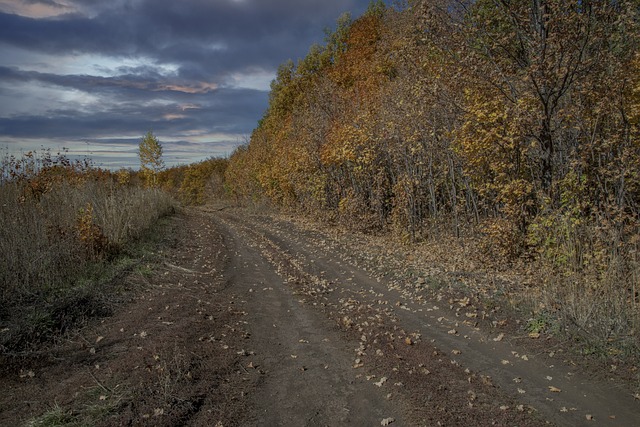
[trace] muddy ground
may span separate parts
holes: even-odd
[[[498,329],[465,297],[436,298],[430,286],[442,286],[424,277],[403,280],[373,247],[370,253],[349,254],[348,235],[336,235],[281,216],[252,214],[246,210],[218,207],[185,210],[172,220],[171,232],[152,265],[150,275],[125,278],[134,284],[130,302],[120,305],[111,316],[81,328],[36,354],[3,358],[0,380],[0,425],[74,425],[319,426],[348,425],[437,426],[640,425],[640,401],[631,383],[589,374],[556,351],[546,351],[544,344],[527,345],[511,328]]]

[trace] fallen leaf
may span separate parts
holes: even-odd
[[[96,343],[98,343],[104,339],[104,337],[102,336],[98,336],[96,339]]]
[[[493,341],[497,342],[501,341],[504,337],[504,333],[500,333],[497,337],[493,339]]]
[[[387,381],[387,377],[382,377],[379,381],[374,383],[376,386],[380,387]]]
[[[20,378],[34,378],[35,375],[33,371],[31,370],[27,371],[21,370],[20,373]]]
[[[540,333],[536,332],[532,332],[527,335],[532,339],[538,339],[540,337]]]
[[[548,386],[549,391],[556,393],[562,392],[560,391],[562,390],[558,388],[553,386]]]
[[[461,307],[465,307],[470,305],[470,299],[467,297],[464,298],[458,301],[458,303]]]

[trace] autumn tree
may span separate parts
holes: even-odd
[[[226,174],[228,189],[239,199],[268,200],[281,208],[297,210],[359,230],[394,233],[409,241],[449,234],[460,238],[470,234],[478,244],[478,256],[504,268],[524,256],[529,264],[533,259],[552,273],[548,276],[579,293],[578,299],[614,299],[630,313],[637,313],[637,286],[631,282],[640,275],[637,256],[640,251],[640,15],[638,0],[406,0],[388,8],[380,1],[372,2],[365,15],[353,20],[345,14],[327,35],[324,45],[313,45],[303,60],[282,64],[272,85],[268,108],[248,142],[232,154]],[[630,330],[629,319],[640,322],[636,314],[618,320],[607,329]]]
[[[406,8],[386,8],[382,2],[374,2],[363,16],[353,21],[346,15],[339,20],[335,30],[327,33],[324,46],[314,45],[303,60],[282,65],[272,86],[269,107],[252,136],[249,144],[232,157],[229,170],[240,180],[229,185],[260,193],[281,206],[321,212],[358,227],[383,229],[389,225],[415,239],[425,227],[451,231],[457,236],[469,224],[479,223],[484,233],[499,240],[513,257],[544,240],[538,233],[554,233],[539,225],[552,216],[608,219],[634,217],[638,210],[636,183],[638,80],[630,70],[637,70],[637,1],[483,0],[409,0]]]
[[[156,136],[150,131],[141,139],[139,146],[139,155],[141,166],[141,173],[148,187],[155,187],[158,185],[158,181],[157,177],[158,173],[164,169],[164,162],[162,157],[163,151],[162,145]]]

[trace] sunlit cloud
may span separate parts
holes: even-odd
[[[186,118],[188,116],[181,114],[170,113],[168,114],[163,115],[163,119],[168,120],[177,120]]]
[[[182,111],[193,110],[197,110],[203,108],[199,105],[193,104],[182,104],[184,105],[180,105],[179,107]]]
[[[18,82],[6,87],[0,86],[0,117],[6,117],[37,114],[45,116],[49,116],[55,112],[72,109],[79,113],[83,112],[100,110],[103,100],[99,97],[88,92],[54,86],[39,82]]]
[[[52,0],[40,1],[34,0],[30,1],[10,0],[0,0],[0,11],[33,18],[48,18],[78,11],[71,2],[62,0]]]
[[[275,77],[275,72],[271,70],[258,69],[249,71],[233,73],[227,78],[226,83],[230,87],[251,89],[267,91],[270,89],[270,83]]]
[[[214,83],[200,82],[192,82],[192,83],[183,85],[175,84],[160,84],[156,90],[166,90],[186,93],[191,94],[196,94],[207,93],[216,89],[220,86]]]

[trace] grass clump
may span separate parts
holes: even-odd
[[[27,423],[27,427],[59,427],[66,426],[64,427],[79,426],[75,417],[69,412],[63,409],[59,405],[55,404],[51,409],[41,416],[34,419]]]

